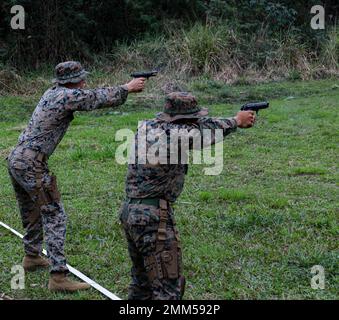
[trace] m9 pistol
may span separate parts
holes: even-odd
[[[151,77],[157,76],[158,72],[157,70],[153,70],[151,71],[135,72],[131,74],[131,77],[136,78],[144,78],[149,79]]]
[[[241,111],[255,111],[258,115],[259,110],[268,108],[269,106],[269,102],[257,102],[255,103],[248,103],[244,105],[241,107]]]

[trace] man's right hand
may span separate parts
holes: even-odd
[[[253,126],[255,121],[255,115],[254,111],[242,111],[238,112],[236,117],[235,118],[237,122],[237,126],[241,128],[249,128]]]
[[[140,92],[144,90],[146,78],[136,78],[130,81],[130,82],[126,84],[129,93]]]

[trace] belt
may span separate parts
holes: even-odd
[[[127,201],[131,204],[141,204],[152,205],[158,207],[159,207],[160,199],[161,198],[128,198]]]

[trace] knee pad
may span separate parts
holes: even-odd
[[[56,202],[56,203],[60,202],[61,198],[60,192],[58,190],[56,177],[55,176],[51,176],[50,182],[43,186],[44,189],[46,194],[47,194],[52,202]]]
[[[48,204],[55,203],[59,203],[61,199],[61,196],[58,190],[57,185],[56,178],[55,176],[51,176],[49,180],[49,181],[41,183],[40,189],[39,187],[36,191],[36,193],[37,201],[40,207],[50,205]]]

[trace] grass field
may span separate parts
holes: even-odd
[[[203,165],[192,165],[189,170],[184,191],[175,206],[177,221],[183,245],[184,267],[187,282],[186,299],[339,299],[338,272],[338,142],[338,129],[339,81],[333,80],[275,83],[252,86],[224,87],[220,83],[199,80],[191,83],[190,87],[210,109],[213,116],[234,116],[243,101],[270,99],[271,108],[262,112],[255,128],[236,132],[224,141],[224,169],[220,177],[201,175]],[[69,217],[66,250],[69,263],[122,298],[127,298],[130,263],[122,230],[117,218],[117,212],[124,195],[124,181],[126,166],[115,163],[114,154],[119,143],[115,141],[115,131],[127,127],[135,130],[138,120],[151,117],[160,101],[153,103],[151,108],[139,98],[131,97],[126,105],[114,110],[78,114],[66,136],[49,162],[50,169],[57,175],[65,207]],[[39,97],[21,97],[9,96],[0,98],[0,220],[23,232],[12,188],[7,174],[5,157],[15,144],[19,134],[26,124]],[[23,252],[20,240],[0,227],[0,292],[14,298],[41,299],[104,299],[95,289],[79,294],[51,294],[47,289],[48,272],[41,272],[26,275],[26,290],[10,290],[11,267],[21,262]],[[310,287],[311,269],[315,264],[325,267],[325,290],[315,290]]]

